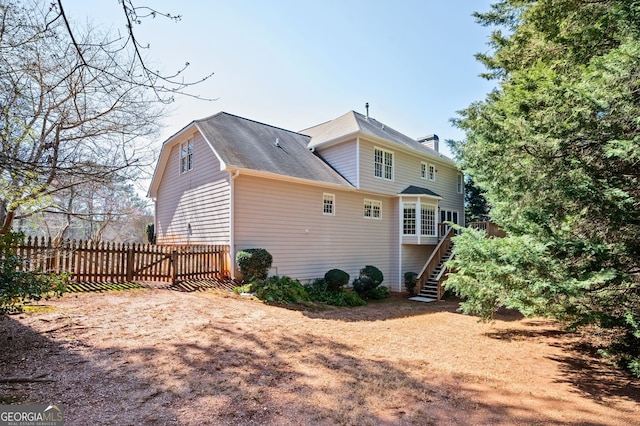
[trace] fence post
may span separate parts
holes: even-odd
[[[132,246],[128,246],[127,250],[126,273],[126,280],[129,281],[133,281],[134,269],[134,250]]]
[[[178,275],[178,255],[177,250],[173,250],[171,254],[172,277],[172,284],[176,284]]]

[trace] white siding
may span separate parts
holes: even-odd
[[[339,173],[355,187],[357,184],[357,143],[355,139],[354,140],[326,148],[318,150],[318,154]]]
[[[229,226],[230,178],[229,173],[220,171],[220,163],[200,134],[196,132],[194,140],[194,169],[180,175],[179,165],[180,143],[186,141],[187,137],[177,143],[171,150],[167,166],[158,188],[156,211],[157,244],[196,244],[200,243],[213,244],[229,244],[230,240]]]
[[[384,284],[395,290],[398,286],[398,243],[395,198],[367,195],[352,191],[331,190],[335,195],[335,216],[323,215],[323,193],[328,189],[288,182],[256,178],[240,174],[234,182],[235,218],[235,250],[250,248],[266,248],[274,257],[272,273],[290,276],[304,281],[320,277],[333,268],[339,268],[350,274],[352,279],[356,277],[360,269],[366,265],[374,265],[382,271],[385,277]],[[382,220],[365,219],[363,213],[364,198],[381,200],[382,204]]]
[[[461,218],[464,214],[464,195],[457,192],[457,175],[459,171],[451,165],[426,155],[412,154],[399,150],[392,145],[383,145],[360,139],[360,190],[376,192],[391,195],[395,195],[411,185],[429,189],[441,196],[439,205],[442,209],[458,211]],[[374,152],[375,146],[394,152],[394,180],[390,181],[374,177]],[[436,165],[435,181],[426,180],[421,178],[421,162]]]
[[[435,245],[403,245],[402,250],[402,274],[404,280],[404,273],[411,272],[420,273],[425,264],[435,247]]]

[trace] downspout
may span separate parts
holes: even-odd
[[[419,195],[417,199],[416,210],[416,230],[418,237],[418,242],[419,246],[421,244],[422,228],[422,207],[421,198]]]
[[[401,195],[399,198],[398,210],[399,224],[398,232],[399,236],[399,257],[398,261],[399,287],[398,291],[402,293],[403,278],[402,267],[402,263],[403,255],[402,251],[403,243],[402,245],[403,237],[403,198]]]
[[[357,137],[356,142],[356,189],[360,189],[360,139],[361,138]]]
[[[230,227],[229,242],[230,246],[229,248],[230,258],[230,268],[231,278],[235,280],[235,272],[236,268],[235,263],[235,221],[234,214],[235,196],[234,198],[235,191],[235,187],[234,183],[235,179],[239,176],[241,170],[237,169],[231,174],[230,187],[230,198],[229,207]]]

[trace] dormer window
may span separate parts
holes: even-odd
[[[374,148],[374,175],[375,177],[387,180],[393,180],[393,152],[389,151],[379,148]]]
[[[193,160],[194,144],[192,139],[180,145],[180,173],[182,174],[193,169]]]

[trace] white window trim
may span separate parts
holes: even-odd
[[[420,227],[420,235],[424,237],[437,237],[438,229],[438,206],[430,203],[421,202],[419,203],[420,209],[420,221],[419,219]],[[432,234],[423,234],[422,232],[424,227],[423,218],[423,211],[426,211],[425,207],[431,208],[433,212],[433,227]]]
[[[428,163],[424,162],[421,162],[420,169],[420,177],[425,180],[427,180],[428,170]]]
[[[374,177],[378,179],[389,181],[394,181],[394,175],[395,171],[394,162],[394,156],[395,158],[394,152],[386,149],[375,146],[374,149]],[[382,151],[382,176],[376,176],[376,151]],[[391,169],[391,177],[389,178],[385,177],[386,173],[386,168],[387,166],[385,162],[385,153],[391,155],[391,163],[390,167]]]
[[[437,170],[435,165],[430,163],[429,163],[427,167],[427,180],[435,182],[436,180],[436,172]],[[433,172],[431,172],[431,169],[433,169]]]
[[[193,170],[194,158],[194,152],[195,148],[193,139],[189,139],[179,145],[179,173],[183,174]],[[183,168],[183,159],[186,165]],[[183,158],[183,152],[186,152],[185,156]],[[191,147],[191,152],[189,152],[189,147]]]
[[[405,236],[417,236],[419,235],[418,231],[419,221],[418,215],[418,211],[416,207],[416,202],[404,202],[402,205],[402,234]],[[405,216],[405,212],[409,207],[414,213],[413,221],[414,233],[406,233],[406,229],[405,222],[406,218]]]
[[[376,220],[382,220],[382,202],[379,200],[368,199],[364,199],[363,208],[363,216],[365,219]],[[379,213],[377,217],[374,214],[374,207],[377,206]],[[366,215],[367,211],[367,206],[368,204],[371,214],[368,216]]]
[[[335,208],[336,210],[335,201],[335,194],[327,193],[323,193],[323,200],[322,209],[323,215],[328,216],[335,216]],[[328,200],[331,200],[331,212],[326,212],[325,209],[326,204],[324,203]]]
[[[456,185],[457,193],[459,194],[463,194],[464,192],[464,179],[462,174],[458,173],[457,176]]]

